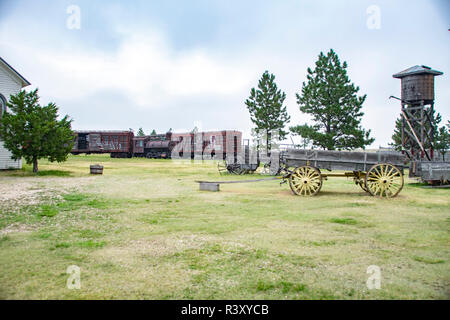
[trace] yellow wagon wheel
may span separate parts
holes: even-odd
[[[364,180],[358,180],[357,183],[362,189],[363,191],[368,192],[369,192],[368,188],[367,188]]]
[[[371,167],[371,168],[367,173],[365,179],[365,184],[367,188],[369,193],[374,196],[385,197],[394,197],[402,190],[404,182],[402,173],[397,167],[391,164],[385,163],[377,164]]]
[[[302,166],[294,169],[294,171],[290,174],[289,178],[289,182],[291,190],[297,195],[308,196],[313,196],[317,194],[320,190],[322,186],[322,176],[319,170],[316,168],[308,166]]]

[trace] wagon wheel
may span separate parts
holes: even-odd
[[[248,169],[242,168],[239,170],[239,175],[243,175],[248,174]]]
[[[359,183],[359,185],[362,189],[363,190],[366,192],[370,192],[369,191],[366,185],[364,180],[359,180],[358,185]]]
[[[218,162],[217,167],[218,165],[218,170],[220,175],[222,175],[222,173],[227,172],[227,168],[225,163],[224,162],[220,163],[222,162]]]
[[[377,164],[371,167],[371,168],[367,173],[365,179],[365,184],[367,188],[369,193],[374,196],[385,197],[394,197],[402,190],[404,181],[403,180],[403,176],[400,170],[395,166],[391,164],[385,163]]]
[[[369,192],[365,183],[365,179],[361,178],[354,178],[355,184],[359,185],[363,191],[364,190],[365,192]]]
[[[322,186],[322,176],[319,170],[316,168],[308,166],[302,166],[294,169],[294,170],[289,176],[289,184],[291,189],[296,195],[313,196],[317,194],[320,190]]]
[[[230,164],[226,167],[228,171],[231,174],[239,174],[239,166],[236,164]]]

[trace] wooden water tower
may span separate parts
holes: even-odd
[[[420,66],[416,65],[393,75],[394,78],[401,79],[401,102],[402,106],[401,110],[402,116],[402,145],[403,149],[411,160],[417,160],[426,159],[430,162],[433,158],[434,125],[433,121],[434,113],[434,77],[444,73],[425,66]]]

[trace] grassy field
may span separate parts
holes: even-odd
[[[248,179],[253,177],[219,176],[215,162],[189,163],[164,160],[132,159],[113,159],[103,156],[87,156],[81,155],[61,164],[41,162],[39,175],[35,176],[27,165],[23,170],[0,172],[0,298],[5,299],[450,299],[450,192],[444,189],[425,189],[408,179],[403,190],[395,199],[377,199],[366,194],[349,179],[331,178],[325,182],[320,195],[310,198],[294,196],[287,185],[281,185],[276,181],[222,185],[219,193],[199,191],[195,180]],[[71,264],[81,267],[81,290],[71,290],[66,287],[68,276],[66,270]],[[381,267],[381,289],[368,290],[366,284],[370,264]],[[102,163],[105,167],[103,176],[89,176],[89,164]]]

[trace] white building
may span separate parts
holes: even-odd
[[[6,103],[10,96],[16,94],[23,88],[31,84],[12,67],[4,60],[0,56],[0,124],[2,116],[6,109]],[[20,160],[16,161],[11,159],[11,153],[6,149],[5,149],[2,141],[0,136],[0,169],[18,169],[22,168],[22,161]]]

